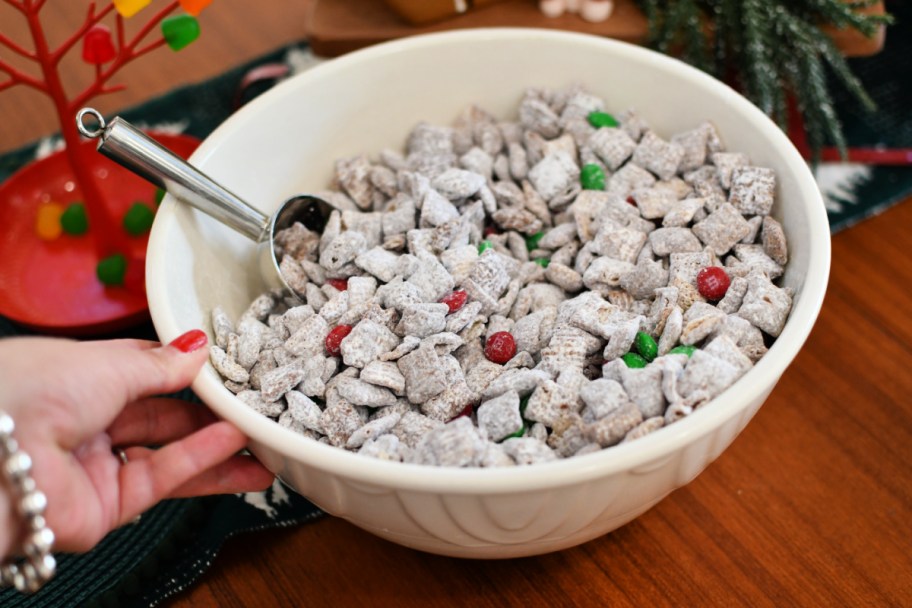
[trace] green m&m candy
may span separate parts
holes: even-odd
[[[154,211],[144,203],[138,202],[132,205],[124,216],[122,225],[125,231],[132,236],[139,236],[149,231],[154,221]]]
[[[489,241],[488,240],[484,240],[478,245],[478,249],[479,255],[483,253],[489,249],[493,249],[493,244]]]
[[[544,268],[547,268],[550,262],[549,258],[535,258],[534,262]]]
[[[587,164],[583,166],[580,175],[580,182],[583,189],[588,190],[604,190],[606,177],[602,168],[595,164]]]
[[[658,347],[656,341],[648,334],[641,331],[636,334],[634,341],[634,346],[637,352],[648,362],[652,361],[656,356],[658,352]]]
[[[114,254],[99,261],[96,267],[96,273],[97,277],[101,283],[107,286],[115,286],[123,284],[127,266],[127,260],[125,256],[121,254]]]
[[[643,368],[647,366],[647,361],[641,355],[631,352],[629,352],[621,356],[621,358],[627,366],[629,368]]]
[[[698,349],[692,345],[680,345],[673,348],[667,354],[685,354],[689,357],[693,355],[693,353]]]
[[[80,202],[76,202],[67,206],[60,218],[61,226],[64,232],[71,235],[80,235],[85,234],[88,230],[88,220],[84,204]]]
[[[544,232],[540,231],[536,233],[528,236],[527,236],[525,240],[526,246],[528,251],[531,251],[537,248],[540,241],[544,235]]]
[[[617,120],[610,114],[603,112],[596,111],[590,113],[587,117],[589,123],[595,128],[608,127],[617,127],[619,124]]]

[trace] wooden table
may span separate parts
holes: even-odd
[[[908,201],[834,237],[831,285],[820,317],[808,342],[761,410],[735,443],[699,477],[621,530],[573,549],[535,558],[490,562],[457,560],[418,553],[378,539],[338,519],[328,517],[295,529],[246,535],[229,542],[199,583],[171,602],[171,606],[523,606],[883,606],[912,605],[912,324],[912,252],[909,248],[912,204]],[[203,38],[176,57],[163,50],[123,70],[123,79],[131,88],[98,104],[106,111],[130,105],[184,82],[202,79],[300,37],[305,30],[306,5],[284,1],[219,0],[203,16]],[[28,90],[0,94],[0,149],[6,150],[51,131],[50,107]],[[48,20],[63,33],[80,19],[82,3],[53,0]],[[0,22],[7,33],[7,14],[0,9]]]

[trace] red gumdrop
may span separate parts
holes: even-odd
[[[440,303],[446,304],[449,308],[449,313],[451,314],[461,309],[467,301],[468,295],[464,290],[456,290],[440,299]]]
[[[716,301],[722,299],[726,293],[730,285],[730,278],[722,268],[714,266],[702,268],[697,275],[697,287],[700,294],[709,301]]]
[[[487,359],[495,363],[502,364],[507,363],[516,353],[516,345],[514,337],[508,332],[496,332],[490,336],[487,340],[484,350],[485,355]]]
[[[340,355],[340,347],[342,340],[350,334],[353,328],[351,325],[338,325],[330,331],[325,340],[325,348],[329,356],[336,356]]]
[[[86,62],[93,65],[102,64],[113,60],[116,56],[116,50],[113,43],[110,29],[106,26],[102,24],[95,24],[86,31],[83,40],[82,58]]]
[[[327,279],[326,283],[332,286],[338,290],[343,291],[347,290],[348,284],[347,279],[334,278],[336,279]]]

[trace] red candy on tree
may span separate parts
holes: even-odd
[[[457,290],[441,298],[440,303],[446,304],[449,308],[449,313],[451,314],[461,309],[466,303],[468,295],[464,290]]]
[[[106,26],[102,24],[95,24],[87,30],[84,36],[83,41],[82,57],[85,62],[96,65],[105,63],[113,60],[116,56],[116,50],[114,46],[110,29]]]
[[[726,293],[730,285],[730,278],[722,268],[714,266],[702,268],[697,275],[697,285],[699,293],[708,300],[715,301],[722,299]]]
[[[340,291],[347,291],[348,283],[346,279],[340,279],[329,279],[325,282]]]
[[[338,325],[330,331],[325,340],[325,348],[329,356],[336,356],[340,355],[340,349],[341,341],[350,334],[353,328],[351,325]]]
[[[490,336],[487,340],[484,350],[486,358],[494,363],[503,364],[509,361],[516,353],[516,345],[514,337],[508,332],[496,332]]]

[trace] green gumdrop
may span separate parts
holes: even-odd
[[[122,225],[125,231],[132,236],[139,236],[149,231],[153,223],[155,214],[145,203],[137,202],[132,205],[124,216]]]
[[[85,234],[88,230],[88,219],[84,204],[80,202],[76,202],[71,204],[65,209],[60,218],[61,226],[64,232],[71,235],[80,235]]]
[[[159,188],[155,190],[154,201],[157,207],[160,205],[166,193],[164,189]]]
[[[534,262],[544,268],[548,267],[550,261],[549,258],[535,258]]]
[[[175,51],[179,51],[187,46],[198,38],[200,34],[200,27],[197,19],[189,15],[177,15],[163,20],[161,24],[161,30],[164,38],[170,48]]]
[[[580,175],[580,182],[583,189],[588,190],[605,190],[605,173],[597,164],[586,164],[582,169]]]
[[[658,347],[656,341],[648,334],[644,332],[639,332],[635,335],[634,345],[637,351],[646,361],[652,361],[656,356],[658,352]]]
[[[587,118],[590,124],[595,128],[608,127],[617,127],[619,123],[611,114],[596,111],[589,114]]]
[[[531,251],[537,248],[540,241],[544,235],[544,232],[541,231],[526,237],[525,241],[526,243],[527,250]]]
[[[686,354],[689,358],[697,350],[695,346],[691,345],[680,345],[673,348],[667,354]]]
[[[488,250],[493,248],[493,244],[489,241],[487,240],[483,240],[478,246],[478,250],[479,254],[481,254]]]
[[[631,352],[627,352],[629,353],[624,354],[621,358],[627,366],[629,368],[643,368],[647,366],[647,361],[643,357],[638,354]]]
[[[123,284],[127,266],[127,261],[125,256],[121,254],[115,254],[99,261],[96,267],[96,274],[101,283],[107,286],[114,286]]]

